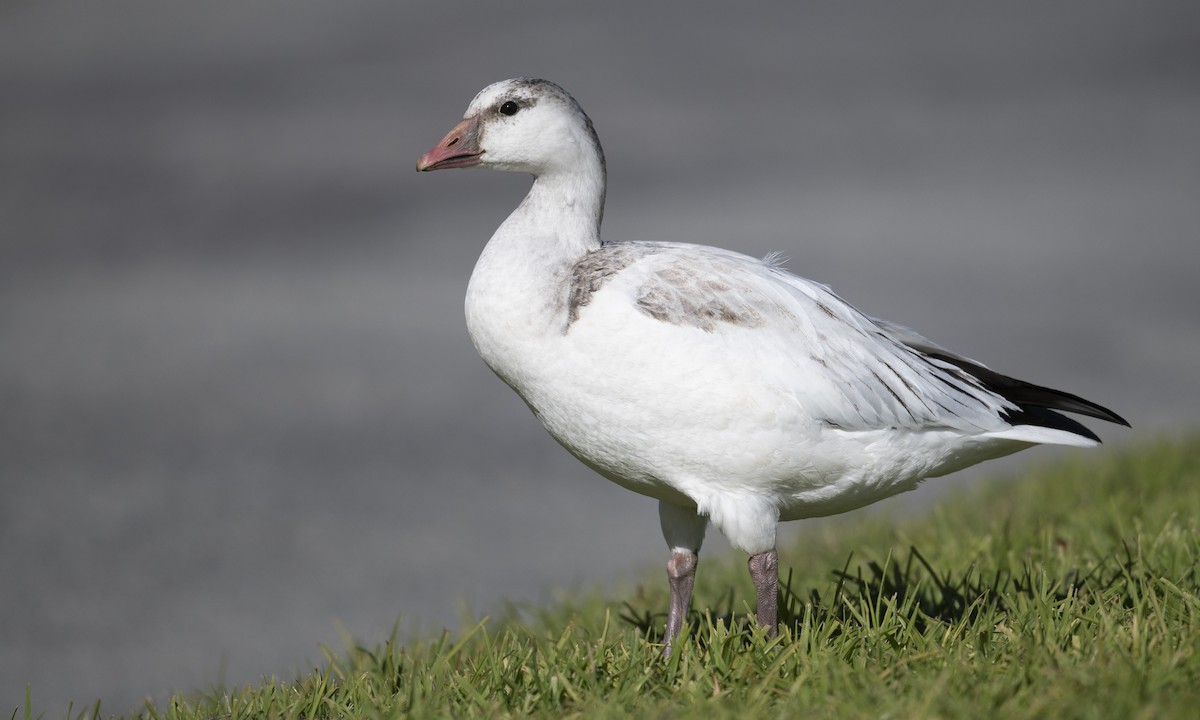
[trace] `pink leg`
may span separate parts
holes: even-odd
[[[670,604],[666,628],[664,656],[670,656],[672,645],[680,633],[685,620],[694,586],[698,554],[702,544],[708,522],[708,518],[699,515],[695,507],[682,506],[660,500],[659,505],[660,522],[665,540],[672,553],[667,568],[670,587]]]
[[[694,585],[698,556],[694,553],[684,550],[676,550],[667,564],[668,577],[670,588],[670,604],[667,622],[664,655],[669,656],[673,642],[678,637],[687,613]]]
[[[750,556],[748,566],[751,577],[756,590],[757,602],[757,619],[760,625],[766,627],[769,635],[775,635],[777,623],[778,561],[776,549],[765,552]]]

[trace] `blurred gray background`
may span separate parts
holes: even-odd
[[[780,249],[795,272],[824,281],[864,311],[900,322],[1005,372],[1088,396],[1128,416],[1136,431],[1098,428],[1112,445],[1196,427],[1200,333],[1200,12],[1195,2],[817,3],[690,2],[686,10],[626,0],[592,4],[296,1],[6,0],[0,10],[0,714],[19,705],[30,682],[36,706],[59,715],[69,699],[122,712],[168,692],[288,676],[320,660],[320,642],[342,648],[338,627],[373,645],[398,621],[406,632],[456,627],[464,607],[481,616],[508,599],[539,600],[558,587],[629,582],[666,560],[654,504],[591,475],[546,437],[520,401],[475,357],[461,318],[462,295],[477,253],[530,183],[525,176],[464,171],[417,176],[413,162],[455,123],[478,88],[516,74],[550,77],[574,93],[595,121],[610,160],[607,238],[702,241],[756,254]],[[1071,451],[1040,448],[984,470],[985,475],[1052,460]],[[911,503],[982,475],[930,481]],[[714,535],[705,554],[729,551]]]

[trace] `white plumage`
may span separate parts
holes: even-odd
[[[663,532],[673,556],[668,566],[672,595],[666,635],[668,645],[678,633],[689,601],[698,552],[709,520],[750,557],[761,623],[775,627],[777,522],[844,512],[915,487],[920,481],[1040,443],[1092,446],[1099,440],[1083,426],[1054,411],[1065,410],[1127,424],[1111,411],[1072,395],[1014,380],[938,346],[908,329],[865,316],[822,285],[788,273],[777,263],[707,246],[665,242],[601,243],[600,232],[606,179],[603,153],[591,122],[573,98],[551,82],[521,78],[496,83],[480,91],[457,126],[417,164],[419,170],[474,166],[529,172],[536,177],[528,196],[492,236],[475,267],[465,300],[469,335],[485,362],[523,398],[550,434],[571,453],[611,481],[659,500]]]

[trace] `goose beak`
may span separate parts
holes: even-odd
[[[416,165],[417,171],[430,171],[440,169],[468,167],[480,164],[480,158],[483,153],[479,146],[480,124],[478,116],[471,116],[464,119],[451,129],[449,133],[428,152],[419,158]]]

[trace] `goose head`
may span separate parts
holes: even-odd
[[[418,159],[416,169],[422,171],[475,166],[494,169],[528,172],[536,176],[563,173],[598,173],[603,179],[604,161],[599,142],[590,120],[576,101],[558,85],[543,79],[516,78],[495,83],[481,90],[470,104],[462,120],[428,152]]]

